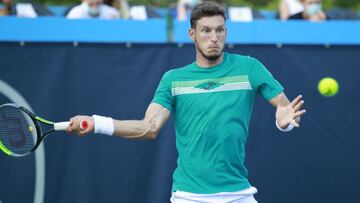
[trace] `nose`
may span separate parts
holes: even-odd
[[[218,36],[216,32],[217,31],[212,31],[210,37],[211,42],[217,42],[218,40]]]

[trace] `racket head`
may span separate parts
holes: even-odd
[[[4,104],[0,106],[0,149],[6,154],[10,156],[17,157],[21,157],[30,154],[36,145],[41,134],[41,130],[39,125],[34,118],[29,115],[18,106],[14,104],[8,103],[10,104]]]

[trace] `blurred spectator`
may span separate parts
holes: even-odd
[[[14,4],[13,6],[12,0],[2,0],[2,2],[4,6],[4,7],[0,9],[0,16],[16,15],[16,9]]]
[[[9,16],[28,17],[35,17],[40,16],[53,15],[45,6],[37,3],[15,3],[11,0],[2,0],[4,7],[0,9],[0,16]]]
[[[288,18],[288,19],[292,19],[299,20],[299,19],[313,21],[321,21],[326,20],[326,15],[322,9],[322,7],[321,0],[300,0],[304,7],[304,11],[293,15]]]
[[[115,19],[120,17],[120,12],[116,9],[113,7],[103,4],[102,0],[83,0],[82,4],[79,5],[72,8],[67,15],[67,18],[72,19],[86,19],[91,18],[110,19]]]
[[[279,18],[282,20],[287,20],[290,16],[303,12],[304,10],[303,4],[299,1],[301,0],[281,0],[279,4]]]
[[[197,3],[202,2],[213,2],[218,4],[222,4],[224,2],[221,0],[178,0],[177,3],[177,19],[181,21],[185,21],[189,15],[192,9]]]
[[[199,1],[200,0],[178,0],[177,7],[177,19],[181,21],[183,21],[187,20],[187,17],[192,9]]]
[[[127,1],[128,0],[104,0],[104,4],[108,5],[109,6],[113,7],[119,10],[120,12],[120,17],[124,19],[126,19],[130,18],[130,7]]]
[[[326,16],[322,8],[321,0],[300,0],[304,7],[304,11],[294,15],[290,16],[289,19],[302,19],[312,21],[321,21],[326,20]]]

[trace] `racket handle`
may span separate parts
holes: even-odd
[[[54,123],[54,130],[57,131],[62,131],[66,130],[67,126],[68,127],[70,122],[57,122],[59,123]],[[88,128],[89,125],[87,120],[82,120],[80,124],[80,129],[83,130],[87,128]]]
[[[59,123],[54,123],[54,130],[59,131],[63,131],[68,127],[70,122],[57,122]]]

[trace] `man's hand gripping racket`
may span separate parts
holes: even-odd
[[[94,120],[92,117],[88,116],[76,116],[71,118],[68,125],[66,129],[65,129],[67,133],[72,134],[76,134],[80,136],[83,136],[94,131]]]

